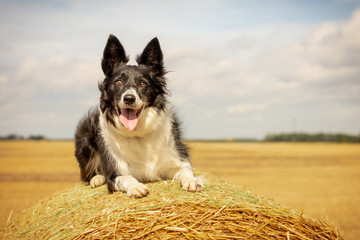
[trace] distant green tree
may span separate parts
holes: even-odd
[[[338,133],[340,134],[333,134],[319,133],[311,134],[302,132],[300,133],[289,133],[271,134],[267,134],[264,139],[264,141],[273,142],[348,142],[355,143],[360,142],[360,134],[357,136],[350,135],[344,134]]]
[[[44,140],[47,138],[45,136],[41,135],[31,135],[27,138],[30,140]]]
[[[10,134],[6,136],[1,136],[0,139],[3,140],[21,140],[25,138],[21,135],[15,134]]]

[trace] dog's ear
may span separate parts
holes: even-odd
[[[118,64],[123,63],[127,63],[129,60],[125,53],[125,51],[123,47],[120,42],[114,35],[110,34],[107,41],[103,54],[103,58],[101,63],[102,67],[102,69],[106,77],[112,76],[111,75],[113,71],[113,70]]]
[[[162,76],[165,74],[163,64],[163,56],[158,39],[156,37],[150,41],[147,45],[143,51],[141,55],[137,56],[136,60],[139,65],[144,65],[150,68],[152,73],[156,76]]]

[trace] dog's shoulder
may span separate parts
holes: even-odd
[[[96,135],[99,130],[99,118],[100,112],[98,107],[92,107],[94,108],[90,108],[87,114],[85,114],[79,122],[76,128],[75,137],[76,138],[81,136],[92,135]]]

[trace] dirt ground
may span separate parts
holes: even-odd
[[[194,168],[220,177],[230,182],[244,186],[250,191],[271,199],[287,207],[296,209],[311,217],[333,223],[349,239],[357,239],[360,235],[360,144],[290,143],[202,143],[190,142],[192,160]],[[74,155],[74,145],[72,141],[18,141],[8,142],[2,141],[0,145],[0,230],[4,226],[8,218],[19,213],[24,208],[42,198],[49,196],[56,191],[64,189],[79,181],[79,171]]]

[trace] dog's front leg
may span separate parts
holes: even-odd
[[[176,175],[176,179],[180,180],[182,186],[185,191],[195,192],[199,192],[202,191],[203,187],[204,187],[202,181],[195,177],[194,176],[192,170],[189,166],[188,166],[181,168],[181,169]]]
[[[126,175],[128,176],[117,176],[114,180],[114,185],[116,190],[119,191],[126,192],[128,197],[133,198],[139,198],[144,197],[148,195],[149,191],[147,187],[132,176],[130,175]]]
[[[128,197],[139,198],[143,197],[148,195],[149,191],[147,187],[132,176],[130,175],[121,176],[120,170],[119,172],[116,167],[113,166],[116,164],[110,164],[116,162],[114,158],[106,151],[101,151],[104,153],[101,157],[102,169],[104,173],[106,183],[108,187],[108,191],[111,193],[118,191],[126,192]]]

